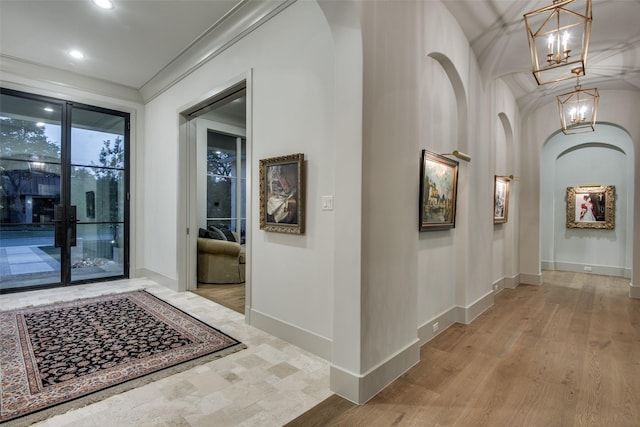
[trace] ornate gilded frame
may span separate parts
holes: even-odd
[[[427,150],[422,150],[422,157],[420,175],[419,220],[419,231],[427,231],[444,230],[454,228],[455,224],[457,194],[458,162]]]
[[[259,160],[260,210],[260,229],[267,231],[294,234],[303,234],[305,227],[305,188],[304,165],[304,154],[299,153],[290,155]]]
[[[494,224],[502,223],[506,223],[508,219],[509,198],[510,184],[509,178],[495,175],[494,180]]]
[[[611,230],[615,228],[615,186],[580,186],[576,187],[568,187],[566,195],[567,208],[566,213],[566,228],[593,229],[607,229]]]

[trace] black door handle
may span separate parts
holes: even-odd
[[[70,246],[77,246],[77,223],[80,222],[77,218],[76,213],[77,211],[76,206],[69,206],[68,213],[68,218],[65,217],[65,210],[63,205],[57,205],[54,209],[54,218],[52,222],[54,223],[54,247],[62,247],[66,236]]]
[[[56,205],[54,208],[54,220],[52,221],[54,224],[54,247],[62,247],[64,242],[65,232],[64,209],[64,205]]]
[[[80,222],[77,218],[77,207],[71,204],[69,212],[69,223],[68,228],[70,232],[69,237],[69,245],[73,247],[77,246],[77,222]]]

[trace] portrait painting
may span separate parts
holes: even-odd
[[[615,186],[579,186],[577,187],[568,187],[566,196],[567,204],[566,222],[567,228],[598,229],[615,229]]]
[[[508,178],[500,176],[494,176],[494,224],[507,222],[508,218],[509,190],[510,182]]]

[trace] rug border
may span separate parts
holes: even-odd
[[[61,304],[101,298],[112,296],[119,296],[130,293],[143,292],[161,303],[165,304],[207,327],[213,329],[236,343],[209,354],[205,355],[137,377],[75,398],[71,400],[5,420],[0,422],[3,427],[21,427],[45,420],[56,415],[63,414],[71,410],[78,409],[114,396],[160,380],[176,374],[181,373],[247,348],[244,343],[176,306],[166,301],[143,288],[122,292],[110,293],[77,299],[30,306],[7,310],[4,312],[14,312],[23,310],[43,307],[49,305]]]

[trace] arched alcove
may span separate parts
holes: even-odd
[[[467,126],[468,120],[468,105],[466,92],[461,77],[452,61],[445,55],[439,52],[432,52],[427,55],[436,60],[445,72],[452,87],[456,98],[457,120],[457,148],[461,150],[467,150],[468,142]]]
[[[515,194],[515,182],[509,178],[509,202],[506,213],[508,221],[504,223],[494,224],[493,237],[493,285],[495,290],[506,287],[513,287],[517,284],[511,278],[516,274],[514,253],[515,241],[514,223],[517,204],[514,202]],[[504,112],[500,112],[497,117],[495,125],[496,127],[494,147],[495,153],[495,174],[504,177],[514,174],[514,149],[513,145],[514,141],[513,129],[510,120]]]
[[[450,312],[451,307],[464,305],[467,266],[467,248],[465,241],[467,236],[469,212],[468,205],[469,192],[467,166],[463,161],[458,176],[458,190],[455,229],[418,233],[418,320],[419,336],[423,341],[428,339],[434,334],[429,322],[437,315]],[[431,52],[424,59],[423,74],[421,78],[420,110],[421,124],[421,147],[439,153],[450,153],[456,149],[468,153],[468,104],[466,91],[460,74],[451,60],[444,54],[437,52]],[[455,320],[440,318],[440,323],[443,327]]]
[[[542,269],[572,271],[631,277],[632,261],[632,238],[633,216],[632,212],[634,189],[634,148],[630,135],[623,129],[615,125],[599,123],[595,132],[569,136],[559,132],[549,137],[543,148],[541,162],[540,202],[541,260]],[[596,229],[567,228],[567,187],[592,186],[596,185],[615,186],[615,226],[614,230]]]

